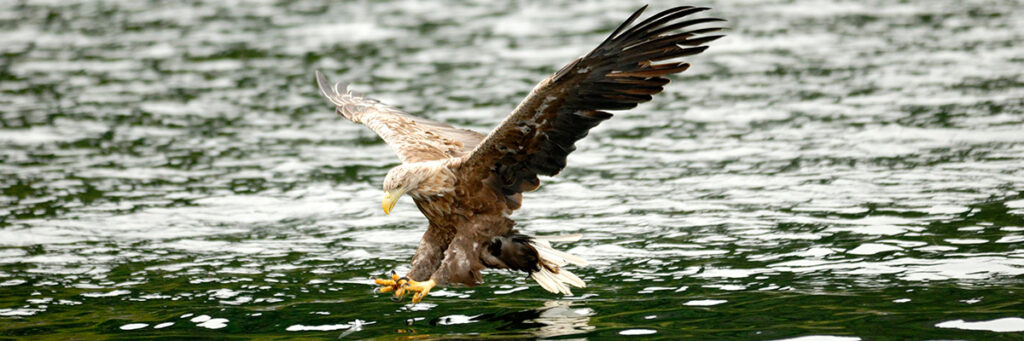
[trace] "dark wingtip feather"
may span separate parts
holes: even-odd
[[[624,29],[634,22],[648,7],[649,5],[645,4],[640,8],[633,13],[630,17],[621,24],[610,34],[609,38],[613,37],[617,35]]]
[[[677,19],[710,9],[706,7],[683,7],[663,11],[651,17],[632,27],[619,37],[615,39],[625,42],[644,36],[657,36],[650,30],[659,30],[658,28]]]
[[[677,44],[682,45],[693,46],[702,45],[721,38],[726,35],[713,35],[711,36],[706,36],[697,38],[689,39],[682,41]]]
[[[620,33],[627,27],[631,24],[650,6],[646,4],[637,10],[626,20],[615,29],[599,46],[603,45],[609,41],[613,40]]]

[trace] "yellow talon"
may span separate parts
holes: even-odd
[[[399,285],[400,277],[394,272],[392,272],[392,279],[375,279],[375,284],[382,286],[375,289],[376,292],[381,293],[385,293],[395,291]]]
[[[405,296],[407,292],[416,292],[412,299],[412,303],[419,303],[429,293],[432,288],[436,286],[436,282],[432,280],[421,282],[417,282],[405,277],[401,277],[392,271],[392,279],[375,279],[375,283],[381,286],[374,290],[378,293],[386,293],[394,291],[395,298],[392,300],[399,301]]]
[[[422,282],[416,282],[410,280],[408,284],[404,288],[405,290],[417,292],[412,299],[412,303],[418,303],[429,293],[432,288],[436,286],[436,282],[434,280],[430,280]]]
[[[403,286],[405,285],[401,285],[395,290],[395,301],[399,301],[404,298],[406,290],[407,289]],[[404,281],[400,281],[403,283],[404,284]]]

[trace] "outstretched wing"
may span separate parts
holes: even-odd
[[[462,167],[463,176],[489,180],[507,196],[536,189],[539,184],[538,175],[556,175],[564,168],[568,154],[575,150],[575,142],[587,135],[589,130],[613,115],[600,110],[619,110],[630,109],[660,93],[669,81],[664,76],[685,71],[690,64],[682,62],[658,62],[697,54],[707,49],[704,44],[723,36],[704,34],[717,31],[721,27],[691,28],[699,24],[725,20],[713,18],[682,19],[709,8],[684,6],[663,11],[637,24],[632,25],[647,6],[634,13],[594,50],[572,62],[538,85],[519,105],[465,160]]]
[[[392,149],[404,163],[409,163],[459,157],[467,154],[474,149],[485,135],[470,130],[457,128],[450,125],[414,116],[382,103],[376,100],[355,94],[338,83],[331,85],[321,72],[316,71],[317,82],[322,95],[335,105],[338,114],[354,122],[364,124],[380,136]]]

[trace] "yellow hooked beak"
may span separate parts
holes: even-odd
[[[382,202],[382,207],[384,212],[389,215],[391,211],[399,199],[404,193],[404,191],[400,189],[396,189],[386,192],[386,193]]]

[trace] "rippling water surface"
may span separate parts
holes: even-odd
[[[422,304],[397,303],[371,292],[370,277],[406,268],[426,221],[406,198],[391,217],[380,213],[380,182],[397,158],[369,130],[339,119],[314,88],[313,70],[318,68],[378,98],[424,116],[487,132],[540,80],[594,46],[640,4],[606,0],[579,4],[559,1],[508,3],[477,2],[195,1],[57,1],[11,0],[0,4],[0,336],[66,338],[226,336],[359,338],[558,337],[568,338],[811,339],[1021,339],[1024,323],[1024,3],[1017,1],[703,1],[732,28],[657,98],[602,125],[580,143],[565,172],[527,196],[517,217],[523,230],[539,235],[582,233],[585,239],[560,246],[591,259],[593,266],[576,270],[591,286],[565,298],[549,294],[519,274],[493,271],[479,287],[438,289]],[[657,0],[652,12],[678,4]]]

